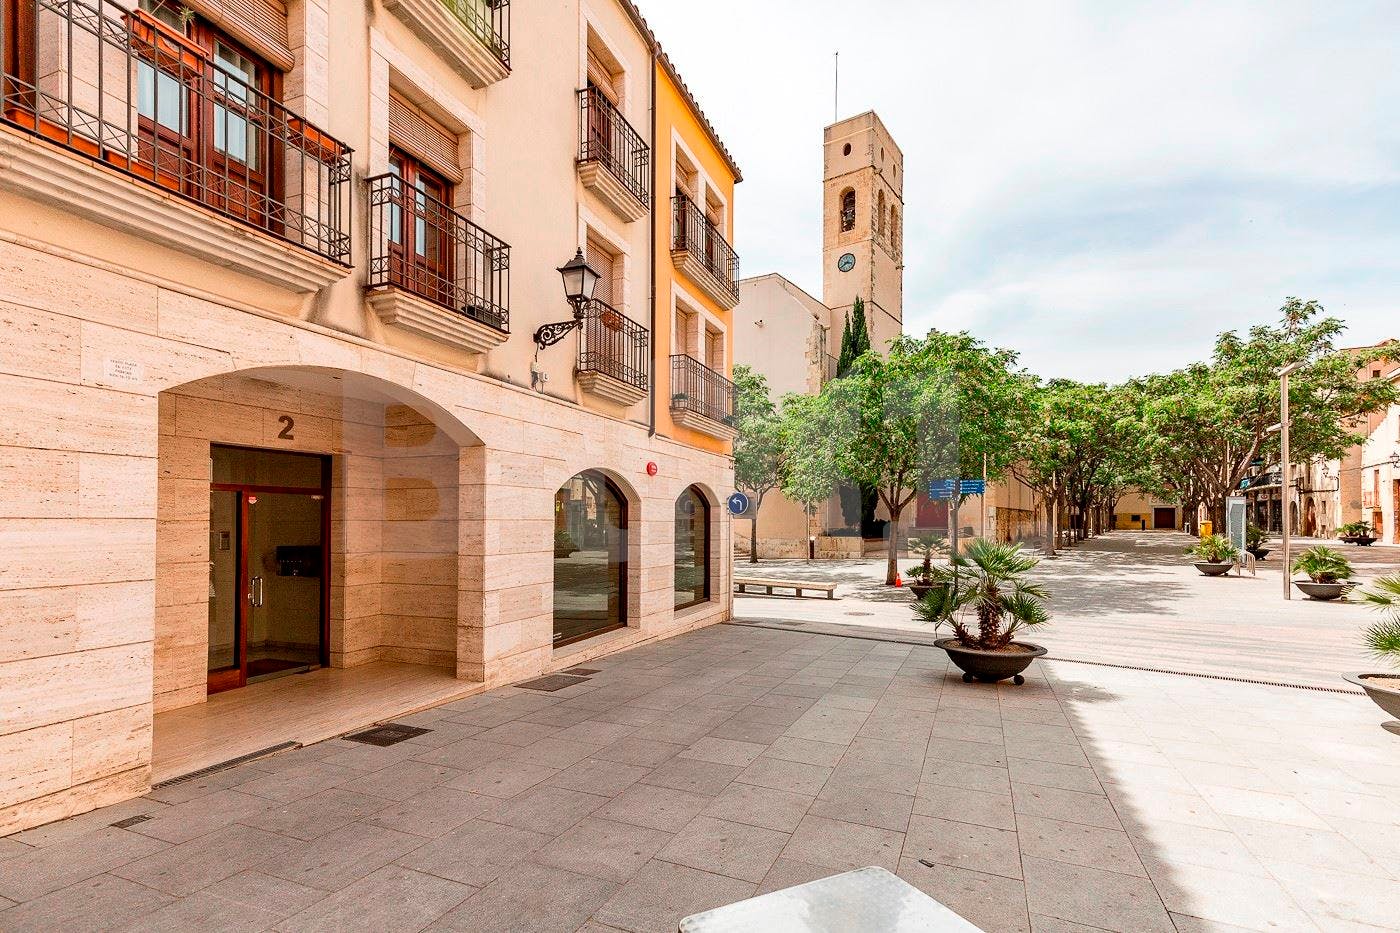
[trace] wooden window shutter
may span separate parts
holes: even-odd
[[[600,276],[595,288],[594,298],[615,307],[620,303],[614,296],[615,258],[612,253],[598,244],[593,238],[589,237],[586,242],[586,260]]]
[[[587,67],[587,73],[589,81],[602,92],[612,103],[617,104],[618,94],[614,75],[591,46],[588,50]]]
[[[395,94],[391,94],[389,104],[389,130],[391,142],[408,152],[455,184],[462,182],[463,174],[458,162],[458,138],[412,104]]]
[[[296,63],[290,49],[286,6],[283,0],[183,0],[185,5],[276,68],[284,72],[290,71]]]

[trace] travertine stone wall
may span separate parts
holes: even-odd
[[[200,294],[197,284],[171,282],[5,234],[0,240],[0,391],[7,402],[0,442],[0,834],[133,796],[148,787],[153,711],[202,700],[207,632],[208,442],[333,454],[334,546],[331,663],[349,665],[380,657],[456,666],[458,677],[488,683],[508,682],[727,618],[730,605],[730,523],[722,508],[712,508],[712,601],[677,613],[671,609],[674,499],[690,484],[698,484],[717,507],[733,485],[729,459],[649,435],[645,428],[483,376],[417,360],[358,337]],[[558,486],[588,467],[608,471],[629,498],[629,627],[557,652],[552,647],[552,499]],[[294,440],[280,438],[279,414],[297,419]]]

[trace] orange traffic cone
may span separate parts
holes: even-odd
[[[902,587],[903,584],[901,575],[897,573],[894,584],[895,587]]]

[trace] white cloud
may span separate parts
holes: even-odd
[[[1207,352],[1216,331],[1266,319],[1288,294],[1316,298],[1353,325],[1348,340],[1362,343],[1400,331],[1400,68],[1400,4],[1388,2],[977,3],[900,0],[710,0],[702,10],[680,0],[640,0],[648,18],[746,172],[737,205],[738,243],[746,275],[778,270],[820,293],[820,129],[832,119],[832,51],[841,48],[841,115],[876,108],[899,142],[906,157],[906,327],[966,326],[989,341],[1020,350],[1027,364],[1045,374],[1107,379],[1177,365]]]

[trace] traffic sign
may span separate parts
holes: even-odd
[[[954,492],[957,484],[955,480],[951,479],[940,479],[930,481],[928,491],[928,495],[931,500],[947,500],[953,498]]]
[[[971,480],[965,479],[960,481],[959,488],[961,496],[976,495],[983,495],[985,492],[985,480]]]
[[[736,491],[727,499],[727,506],[732,515],[741,515],[748,511],[750,505],[750,501],[748,496],[741,492]]]

